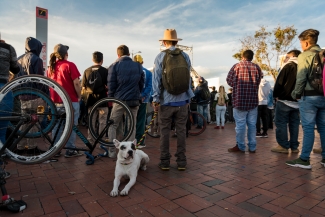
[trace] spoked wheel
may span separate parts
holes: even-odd
[[[59,151],[63,148],[70,136],[73,125],[73,110],[70,98],[62,87],[54,81],[43,76],[35,75],[30,75],[17,78],[5,85],[0,91],[0,125],[0,129],[7,128],[6,142],[5,151],[10,158],[17,163],[28,164],[40,163],[50,159]],[[57,103],[55,103],[51,100],[54,96]],[[0,141],[1,151],[4,144]],[[59,124],[61,131],[57,130]],[[5,117],[8,119],[6,120],[1,119]]]
[[[88,121],[89,129],[91,134],[95,139],[99,138],[98,142],[103,145],[113,147],[113,139],[116,139],[120,141],[126,141],[131,136],[134,125],[133,116],[131,111],[129,107],[124,103],[119,100],[112,98],[104,98],[96,103],[92,108],[90,112]],[[103,115],[100,117],[104,112],[107,112],[107,115]],[[111,134],[113,138],[109,138]]]
[[[158,123],[158,113],[157,113],[155,118],[152,122],[152,120],[154,117],[154,111],[147,113],[146,116],[146,126],[148,126],[151,122],[151,125],[148,131],[147,132],[148,135],[154,138],[159,138],[160,136],[160,129]]]
[[[194,136],[195,136],[199,135],[205,131],[207,123],[205,118],[200,113],[193,111],[191,111],[188,118],[187,128],[189,135]]]

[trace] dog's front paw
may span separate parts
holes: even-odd
[[[121,197],[122,196],[124,196],[128,195],[128,190],[124,189],[120,192]]]
[[[140,169],[144,171],[147,169],[146,165],[143,165]]]
[[[110,194],[111,197],[115,197],[118,196],[118,190],[112,190]]]

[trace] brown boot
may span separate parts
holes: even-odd
[[[271,149],[272,152],[285,153],[289,153],[288,149],[283,148],[282,146],[278,145],[278,146]]]

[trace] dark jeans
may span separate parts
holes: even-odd
[[[228,121],[233,122],[234,122],[233,111],[233,106],[232,105],[228,105],[227,107],[228,115],[229,118]]]
[[[147,103],[142,103],[139,107],[137,115],[136,130],[136,137],[138,143],[139,141],[143,135],[145,131],[145,123],[146,119]],[[140,145],[142,145],[144,144],[144,140],[143,140]]]
[[[174,116],[175,123],[175,127],[177,134],[177,150],[175,155],[178,166],[186,166],[187,163],[185,154],[186,150],[186,145],[185,141],[186,137],[186,126],[188,115],[188,105],[175,107],[169,106],[159,106],[159,124],[161,133],[160,142],[160,151],[161,153],[160,158],[161,162],[165,165],[169,165],[171,156],[169,151],[169,147],[170,143],[169,142],[170,134],[172,119]]]
[[[300,118],[299,117],[299,109],[296,109],[288,106],[282,102],[278,100],[275,110],[275,115],[276,135],[276,139],[278,144],[284,148],[288,149],[290,148],[293,150],[297,149],[299,145],[298,139],[299,129]],[[288,140],[288,134],[287,125],[289,128],[290,140]]]
[[[258,105],[258,114],[257,118],[256,127],[257,132],[261,132],[261,128],[260,119],[262,119],[263,129],[263,133],[267,133],[268,127],[268,110],[267,105]]]

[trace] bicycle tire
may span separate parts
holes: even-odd
[[[133,115],[129,107],[123,102],[114,98],[110,98],[109,97],[102,99],[95,103],[93,107],[91,108],[88,121],[89,129],[90,132],[92,136],[95,140],[98,138],[98,142],[103,145],[108,146],[112,146],[113,139],[117,139],[120,141],[125,141],[129,139],[131,135],[134,128],[134,122]],[[113,107],[118,105],[121,107],[120,108],[119,112],[124,114],[123,115],[121,121],[121,125],[117,125],[121,127],[122,128],[118,128],[123,132],[117,133],[116,132],[117,138],[107,138],[105,137],[99,138],[101,132],[98,132],[98,129],[93,125],[93,121],[90,121],[97,117],[97,109],[105,107],[109,107],[109,103],[113,105]],[[115,121],[111,119],[113,112],[109,112],[107,119],[106,125],[102,128],[108,127],[107,131],[104,135],[109,131],[111,127],[118,127],[111,124]]]
[[[194,123],[193,119],[193,115],[195,115],[200,118],[202,119],[202,129],[199,129],[196,131],[188,129],[188,134],[192,136],[196,136],[201,134],[205,131],[207,124],[207,122],[203,115],[197,112],[193,111],[192,112],[191,110],[189,119],[191,123],[191,127],[193,127],[197,124],[195,123]]]
[[[40,101],[45,111],[49,103],[51,109],[54,109],[47,118],[51,118],[51,120],[46,119],[46,124],[51,123],[51,126],[47,127],[45,132],[41,131],[42,127],[37,127],[37,124],[30,121],[36,129],[33,130],[40,130],[40,134],[39,132],[34,133],[34,136],[30,136],[26,137],[19,133],[15,134],[15,142],[19,141],[17,145],[6,144],[5,153],[12,161],[23,164],[34,164],[43,162],[51,158],[63,148],[70,136],[73,125],[73,108],[70,98],[64,89],[56,82],[46,77],[39,75],[29,75],[19,77],[6,84],[0,91],[0,111],[7,116],[21,117],[20,120],[24,120],[23,117],[29,117],[29,120],[37,120],[40,115],[40,111],[35,110],[35,103],[31,102],[36,99]],[[20,104],[30,101],[30,103],[25,103],[24,108],[20,106],[10,108],[2,101],[7,94],[12,94],[16,91]],[[62,134],[55,140],[51,139],[49,134],[53,128],[53,124],[57,124],[59,121],[64,123]],[[52,101],[48,101],[49,97],[48,96],[50,90],[58,96],[63,102],[59,106]],[[22,145],[23,149],[19,149],[20,142],[26,142],[26,145]],[[32,144],[37,147],[29,149],[29,144]],[[28,128],[24,130],[29,133],[31,129]],[[0,149],[4,145],[0,140]],[[29,124],[27,120],[24,124]],[[37,96],[35,99],[35,92]],[[47,103],[43,104],[45,100]]]
[[[160,136],[159,124],[158,126],[157,124],[157,129],[155,133],[154,130],[152,126],[150,128],[147,132],[147,136],[148,135],[151,137],[155,138],[159,138]],[[149,125],[154,115],[154,111],[150,111],[152,112],[148,112],[146,115],[146,128],[148,124]],[[150,124],[152,125],[156,124],[154,123]],[[158,116],[157,116],[154,118],[158,118]],[[158,113],[156,114],[158,115]]]

